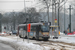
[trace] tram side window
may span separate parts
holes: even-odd
[[[37,25],[36,27],[36,31],[41,31],[41,25]]]
[[[23,28],[25,31],[25,26]]]
[[[23,30],[23,27],[19,27],[19,30]]]
[[[31,26],[31,31],[36,31],[36,26]]]
[[[25,26],[24,25],[24,30],[28,31],[27,30],[27,27]]]

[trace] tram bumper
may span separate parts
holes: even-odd
[[[51,38],[48,36],[44,36],[41,38]]]
[[[43,36],[43,38],[42,36],[43,40],[48,40],[49,38],[49,36]]]

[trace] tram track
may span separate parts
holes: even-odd
[[[60,42],[49,41],[45,41],[38,43],[33,43],[38,45],[51,47],[53,46],[53,49],[52,50],[56,48],[54,47],[60,48],[60,50],[64,50],[62,49],[67,50],[69,50],[74,49],[75,50],[75,45],[75,44],[68,43]]]
[[[42,46],[44,49],[45,50],[45,47],[48,47],[52,49],[53,50],[53,49],[56,50],[57,50],[57,48],[60,50],[75,50],[75,44],[62,42],[54,41],[49,41],[51,40],[46,41],[42,41],[34,40],[29,40],[31,43]],[[8,36],[6,37],[11,38],[17,40],[17,37],[15,36]],[[23,39],[18,37],[18,41],[23,41],[21,40]],[[24,40],[27,41],[27,39]]]

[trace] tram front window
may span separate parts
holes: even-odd
[[[42,31],[45,32],[49,32],[49,27],[47,26],[41,26]]]

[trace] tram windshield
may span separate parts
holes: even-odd
[[[45,32],[49,32],[49,27],[47,26],[41,26],[42,31]]]

